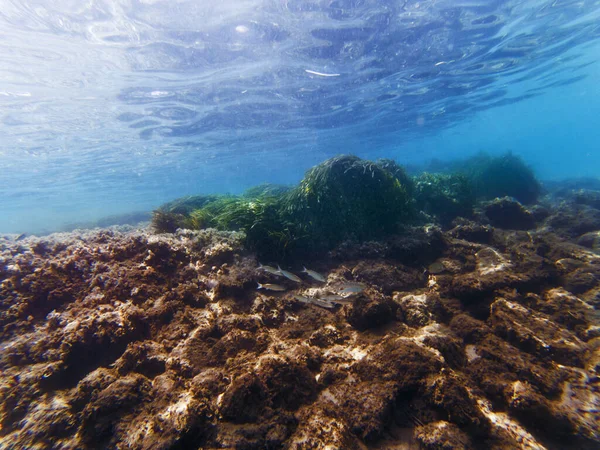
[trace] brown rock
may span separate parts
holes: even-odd
[[[536,313],[521,305],[499,298],[491,306],[490,323],[496,334],[506,339],[514,345],[526,352],[537,355],[550,357],[557,363],[582,367],[587,348],[586,344],[578,339],[573,333],[555,323],[551,322],[547,316],[541,313]]]

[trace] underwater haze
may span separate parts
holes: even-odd
[[[497,154],[513,151],[531,166],[540,180],[600,175],[600,1],[534,0],[519,1],[229,0],[213,1],[109,0],[0,0],[0,233],[41,233],[118,214],[148,211],[171,199],[191,194],[238,193],[262,182],[296,184],[307,169],[337,154],[353,154],[365,159],[390,158],[401,164],[416,165],[467,157],[482,151]]]

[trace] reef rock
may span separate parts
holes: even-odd
[[[322,260],[290,262],[290,270],[299,273],[301,266],[316,267],[328,280],[320,283],[302,275],[299,282],[257,270],[256,256],[243,246],[244,240],[238,233],[180,230],[171,235],[155,234],[145,229],[113,229],[57,234],[45,237],[0,238],[0,448],[82,449],[253,448],[551,448],[593,449],[599,446],[600,298],[600,258],[576,230],[576,215],[564,213],[559,219],[555,211],[537,231],[502,230],[476,220],[457,220],[449,233],[433,226],[407,227],[402,234],[367,243],[346,242]],[[257,282],[281,284],[282,291],[257,291]],[[336,294],[347,283],[354,283],[355,292]]]
[[[532,229],[535,225],[535,217],[517,201],[509,197],[503,197],[492,201],[486,204],[484,208],[486,215],[493,226],[505,229],[523,230]]]

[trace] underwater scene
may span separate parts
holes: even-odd
[[[217,2],[186,0],[0,0],[0,449],[138,449],[143,450],[258,449],[430,449],[600,449],[600,0],[224,0]]]

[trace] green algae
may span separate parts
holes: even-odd
[[[406,221],[411,212],[411,200],[406,188],[392,173],[373,162],[361,159],[355,156],[343,155],[328,160],[309,170],[299,185],[285,196],[282,203],[282,215],[289,222],[296,223],[302,234],[310,236],[308,244],[317,249],[329,249],[344,240],[351,239],[363,240],[377,238],[397,231],[399,224]]]
[[[174,232],[177,228],[200,229],[212,228],[225,231],[240,231],[244,233],[246,246],[257,253],[261,259],[280,260],[322,254],[344,241],[357,241],[376,240],[399,232],[403,226],[421,219],[426,221],[435,220],[444,226],[450,226],[455,217],[471,217],[476,200],[508,195],[526,203],[534,200],[540,193],[539,184],[531,171],[519,158],[509,154],[497,158],[482,154],[461,164],[454,173],[424,173],[412,178],[393,160],[381,159],[374,162],[349,155],[336,156],[308,170],[298,186],[263,184],[250,188],[240,196],[226,195],[190,196],[167,203],[154,212],[153,225],[158,232]],[[424,213],[419,217],[417,209]]]
[[[393,170],[388,170],[382,165],[353,156],[343,155],[328,160],[310,169],[298,186],[292,188],[278,185],[260,185],[249,190],[241,196],[199,196],[182,199],[166,204],[154,212],[153,225],[158,232],[173,232],[177,227],[194,229],[213,228],[220,230],[243,231],[246,235],[246,244],[261,256],[279,259],[294,255],[319,253],[330,249],[346,239],[371,239],[381,237],[397,231],[399,226],[410,218],[413,212],[408,178],[400,166],[394,163]]]
[[[542,189],[531,168],[526,165],[521,158],[509,152],[503,155],[493,157],[484,153],[478,155],[466,161],[463,169],[465,174],[471,181],[478,199],[485,200],[508,196],[516,199],[523,204],[531,204],[535,202],[541,193]]]
[[[473,209],[475,202],[475,195],[473,186],[468,177],[462,174],[441,174],[423,173],[415,178],[415,199],[417,207],[422,211],[429,215],[436,217],[441,224],[447,226],[457,217],[470,217],[473,213]]]

